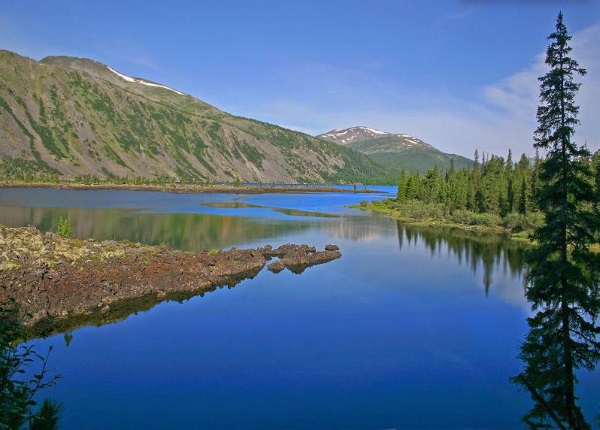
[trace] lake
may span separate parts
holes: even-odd
[[[55,229],[59,216],[68,218],[78,238],[124,239],[191,250],[306,243],[321,249],[329,242],[340,246],[341,259],[307,269],[303,274],[262,272],[232,288],[224,288],[181,302],[166,302],[114,324],[75,329],[68,347],[62,334],[34,342],[41,353],[51,344],[50,368],[63,377],[56,386],[42,393],[64,403],[61,429],[155,429],[168,428],[245,429],[515,429],[523,427],[518,420],[530,407],[529,395],[507,381],[523,367],[516,355],[527,330],[525,319],[531,312],[523,296],[522,248],[494,235],[468,237],[457,231],[410,228],[383,216],[346,207],[364,200],[382,199],[395,193],[395,187],[380,187],[377,194],[323,193],[238,195],[234,194],[179,194],[133,191],[86,191],[35,189],[0,189],[0,223],[15,226],[34,225],[43,230]],[[597,372],[581,374],[578,395],[590,421],[600,407],[600,377]]]

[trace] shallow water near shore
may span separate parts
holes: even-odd
[[[229,194],[202,195],[123,191],[80,191],[37,189],[0,189],[0,223],[15,226],[32,224],[43,230],[54,229],[60,215],[69,218],[76,236],[83,238],[124,239],[191,250],[305,243],[321,248],[330,242],[341,246],[342,258],[296,275],[288,271],[276,275],[265,270],[253,279],[179,303],[167,301],[115,324],[77,329],[67,347],[61,335],[34,341],[40,353],[53,344],[49,367],[63,377],[55,387],[43,393],[64,403],[61,429],[157,429],[166,427],[236,429],[313,429],[454,428],[521,429],[519,419],[530,407],[529,397],[507,381],[521,369],[517,350],[526,332],[529,307],[523,297],[522,249],[498,236],[470,238],[459,232],[410,228],[386,217],[346,207],[364,200],[383,199],[393,188],[381,188],[382,194],[321,193],[241,195]],[[600,375],[581,373],[578,393],[586,414],[591,420],[600,405]]]

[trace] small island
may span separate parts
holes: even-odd
[[[66,237],[50,232],[42,232],[34,227],[15,228],[0,225],[0,302],[13,297],[21,311],[31,336],[46,336],[54,333],[67,331],[82,325],[107,323],[125,318],[129,314],[147,309],[164,300],[184,300],[224,286],[233,287],[242,280],[256,276],[271,259],[277,259],[269,264],[269,268],[274,274],[286,269],[298,274],[311,266],[329,262],[342,256],[337,245],[328,245],[321,252],[308,245],[285,244],[277,248],[268,245],[255,249],[211,250],[197,253],[180,251],[166,246],[150,246],[123,241],[106,241],[84,240]]]

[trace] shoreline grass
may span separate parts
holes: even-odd
[[[497,215],[489,214],[478,214],[466,211],[457,211],[450,216],[440,204],[429,204],[416,201],[409,202],[401,205],[391,198],[383,201],[365,202],[351,207],[380,213],[411,226],[434,228],[457,228],[471,233],[482,234],[493,234],[506,235],[512,240],[531,243],[530,236],[534,228],[541,220],[538,214],[532,214],[528,217],[514,214],[503,218]]]

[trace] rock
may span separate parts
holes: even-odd
[[[268,258],[275,256],[280,258],[275,267],[279,269],[282,265],[294,273],[299,274],[303,272],[307,268],[316,265],[325,263],[341,257],[341,253],[336,245],[327,245],[333,249],[318,252],[314,246],[289,244],[285,244],[275,249],[271,249],[267,252],[263,249],[260,251]]]
[[[328,251],[338,251],[339,249],[340,248],[336,245],[333,244],[329,244],[325,246],[325,250]]]
[[[278,260],[272,263],[267,266],[268,270],[269,270],[274,273],[278,273],[284,270],[285,268],[285,266],[281,260]]]

